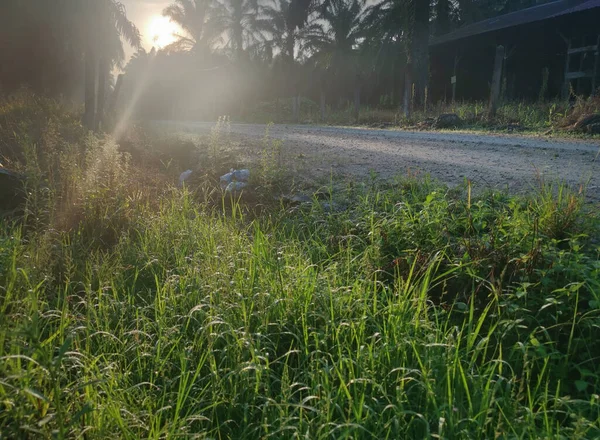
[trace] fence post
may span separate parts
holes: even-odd
[[[412,92],[412,77],[411,73],[412,69],[412,66],[409,62],[406,66],[405,74],[404,91],[403,103],[404,113],[404,118],[409,118],[411,114]]]
[[[498,101],[500,93],[501,80],[502,74],[502,69],[505,51],[504,46],[500,45],[501,46],[497,46],[493,72],[491,90],[488,116],[491,117],[495,116],[497,109]]]
[[[356,123],[360,122],[359,121],[360,101],[360,76],[358,73],[355,77],[355,81],[354,102],[354,118]]]

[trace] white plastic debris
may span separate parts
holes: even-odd
[[[247,183],[243,182],[230,182],[225,189],[225,192],[232,193],[234,193],[243,189],[247,187],[248,185]]]
[[[235,183],[244,183],[248,181],[250,176],[250,170],[246,169],[237,170],[231,169],[230,172],[220,177],[220,185],[222,189],[228,191],[230,184]],[[240,189],[247,186],[246,184],[238,188]]]
[[[226,188],[228,184],[232,182],[233,176],[232,172],[230,172],[220,177],[220,184],[223,190],[224,189]]]
[[[193,172],[193,171],[188,169],[180,174],[179,181],[179,186],[183,186],[184,182],[188,179]]]
[[[233,178],[235,181],[246,182],[249,180],[250,175],[250,171],[247,169],[242,169],[240,170],[234,170],[232,174],[233,174]]]

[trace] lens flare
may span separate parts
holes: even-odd
[[[175,34],[179,33],[180,31],[179,27],[170,21],[167,17],[156,15],[150,19],[147,26],[147,30],[146,34],[152,46],[159,48],[163,48],[174,42],[176,38]]]

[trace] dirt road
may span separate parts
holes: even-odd
[[[428,173],[433,177],[450,185],[462,183],[466,177],[477,187],[500,187],[515,191],[526,189],[535,183],[537,175],[541,174],[544,178],[564,181],[573,186],[588,182],[587,193],[590,201],[600,201],[600,157],[596,157],[600,149],[600,141],[559,140],[503,135],[483,135],[443,132],[418,132],[310,126],[281,125],[272,127],[270,131],[272,138],[282,138],[284,154],[295,162],[303,162],[312,175],[332,172],[360,176],[364,176],[375,170],[383,178],[409,171],[414,172]],[[243,124],[231,124],[231,134],[242,142],[263,137],[265,133],[265,125]],[[162,123],[171,128],[201,133],[208,132],[213,125],[208,123]]]

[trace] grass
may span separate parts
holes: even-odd
[[[415,110],[409,118],[404,117],[402,109],[388,106],[362,106],[358,123],[356,122],[352,103],[348,102],[340,108],[327,107],[325,123],[333,125],[355,125],[385,128],[432,129],[430,121],[441,114],[454,113],[461,118],[462,124],[458,129],[473,131],[518,132],[526,134],[559,134],[565,136],[578,135],[570,129],[580,116],[584,114],[596,113],[600,111],[600,101],[596,98],[578,97],[573,105],[561,100],[535,102],[509,101],[502,103],[498,108],[496,116],[490,119],[487,115],[488,102],[463,102],[449,103],[439,102],[426,109]],[[272,103],[262,103],[256,106],[253,113],[242,118],[250,122],[265,123],[272,121],[279,123],[293,123],[290,103],[280,100],[279,106]],[[320,108],[316,103],[308,99],[301,99],[299,122],[315,124],[321,123]]]
[[[182,189],[169,186],[179,171],[177,163],[152,167],[155,179],[138,184],[151,161],[127,159],[110,138],[81,137],[87,147],[62,153],[86,185],[72,179],[57,187],[45,178],[50,168],[23,166],[29,173],[39,172],[53,198],[29,198],[31,211],[42,200],[46,216],[33,223],[24,217],[0,220],[0,433],[2,438],[216,438],[600,438],[600,401],[597,330],[600,323],[600,221],[578,191],[544,182],[527,197],[488,191],[475,198],[469,182],[452,190],[426,178],[400,177],[395,181],[332,182],[314,190],[314,202],[293,206],[272,202],[272,192],[284,171],[278,168],[278,143],[265,139],[259,174],[254,184],[263,188],[252,197],[216,194],[211,176]],[[197,154],[221,164],[226,137],[217,130]],[[49,192],[43,186],[31,192]]]

